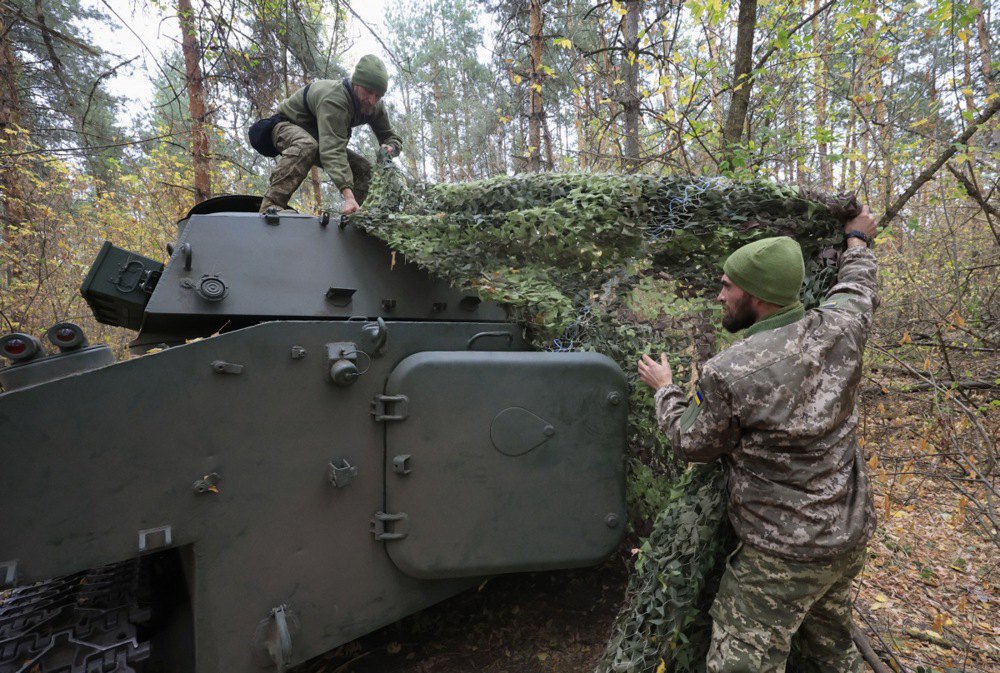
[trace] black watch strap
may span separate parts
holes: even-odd
[[[845,234],[845,240],[851,238],[858,238],[865,242],[868,247],[871,247],[873,239],[862,232],[858,230],[854,230]]]

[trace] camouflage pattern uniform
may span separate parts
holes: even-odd
[[[349,83],[333,80],[317,80],[309,85],[308,92],[303,88],[296,91],[279,105],[278,112],[288,120],[275,125],[271,135],[275,145],[280,152],[277,165],[271,175],[261,208],[261,212],[271,205],[286,209],[291,197],[313,166],[322,166],[339,192],[351,188],[359,205],[363,203],[368,190],[371,168],[369,160],[347,148],[353,127],[369,125],[379,142],[394,147],[394,156],[399,154],[403,142],[393,130],[381,100],[372,115],[367,117],[361,114],[359,106],[349,89]]]
[[[723,457],[729,468],[729,516],[743,544],[730,558],[711,612],[714,622],[708,672],[783,671],[793,635],[797,633],[805,657],[817,671],[860,671],[861,661],[852,641],[850,583],[864,565],[864,549],[877,524],[865,465],[856,436],[858,415],[855,403],[863,352],[878,301],[876,260],[869,249],[857,246],[843,252],[838,281],[819,308],[804,314],[799,304],[777,312],[752,325],[736,343],[704,364],[695,395],[689,401],[677,385],[662,387],[655,395],[657,421],[679,458],[700,463]]]

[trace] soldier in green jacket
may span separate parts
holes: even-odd
[[[270,177],[270,183],[262,201],[261,212],[272,206],[286,210],[290,198],[314,165],[322,166],[344,198],[341,212],[347,215],[357,211],[367,195],[371,166],[368,160],[348,148],[353,128],[365,124],[371,128],[382,147],[390,156],[397,156],[401,149],[401,139],[393,130],[381,99],[388,88],[388,74],[382,61],[374,55],[365,55],[359,61],[350,80],[317,80],[293,93],[279,105],[278,113],[286,119],[273,126],[272,137],[275,148],[280,151],[277,165]]]
[[[729,465],[728,513],[742,544],[729,560],[711,611],[714,629],[706,669],[711,673],[781,673],[795,636],[807,671],[861,672],[863,663],[852,641],[851,582],[864,566],[866,545],[876,526],[871,490],[857,435],[856,393],[862,374],[862,356],[878,301],[876,261],[868,246],[875,233],[875,220],[866,208],[845,226],[847,250],[841,256],[838,280],[820,307],[806,313],[798,299],[804,273],[801,248],[788,237],[764,239],[740,248],[726,260],[719,301],[723,308],[723,327],[744,337],[703,365],[694,396],[689,399],[674,382],[664,354],[658,362],[645,355],[638,365],[639,377],[655,390],[656,419],[680,459],[705,463],[721,457]]]

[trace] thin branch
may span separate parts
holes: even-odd
[[[27,15],[19,8],[1,0],[0,1],[0,6],[15,14],[23,21],[33,26],[49,33],[54,37],[91,55],[99,58],[102,54],[87,45],[43,24],[39,24],[37,20],[33,19]]]
[[[809,24],[812,20],[835,4],[837,0],[830,0],[804,19],[790,30],[785,37],[790,37],[805,25]],[[758,70],[762,68],[768,59],[778,50],[773,41],[770,48],[760,58],[755,65],[754,70]]]
[[[993,100],[992,104],[981,113],[949,146],[936,160],[921,172],[904,192],[885,212],[877,224],[878,229],[882,229],[896,216],[921,187],[933,177],[940,168],[958,152],[959,146],[965,145],[978,130],[1000,110],[1000,95]]]
[[[348,2],[344,2],[344,5],[348,10],[369,32],[379,43],[397,66],[401,68],[402,64],[400,60],[372,27],[367,24]]]

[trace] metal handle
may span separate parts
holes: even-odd
[[[471,350],[476,341],[482,338],[487,338],[506,337],[508,348],[513,344],[514,335],[507,331],[489,331],[485,332],[481,332],[474,335],[467,341],[467,349]]]
[[[192,259],[193,253],[191,243],[186,242],[181,245],[181,253],[184,258],[184,266],[185,270],[192,270]]]

